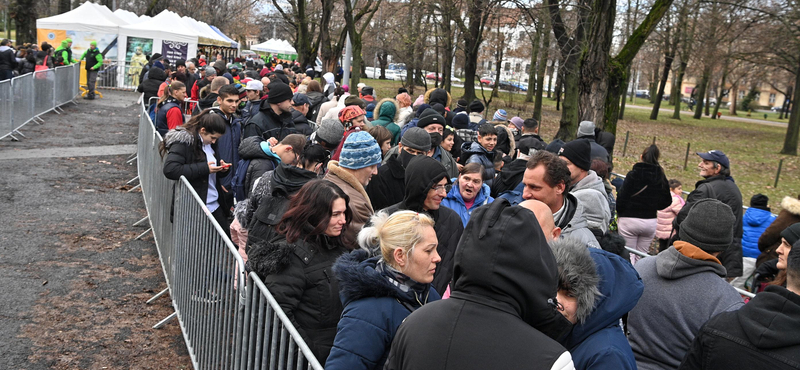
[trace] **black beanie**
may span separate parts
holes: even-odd
[[[589,171],[591,167],[591,145],[589,141],[585,139],[577,139],[569,142],[563,145],[558,154],[561,156],[566,158],[576,166],[586,171]]]
[[[769,212],[770,210],[769,205],[768,207],[769,198],[765,195],[759,193],[753,196],[750,201],[750,207],[753,208],[764,210]]]
[[[269,84],[268,87],[269,91],[268,96],[268,103],[272,104],[276,104],[292,99],[293,95],[291,88],[288,85],[278,81],[276,81]]]
[[[481,113],[484,111],[484,107],[482,103],[478,100],[477,99],[472,101],[469,105],[469,112]]]
[[[691,244],[708,253],[720,252],[724,251],[730,246],[733,239],[733,231],[736,220],[730,207],[724,203],[712,198],[705,198],[694,203],[685,219],[680,223],[679,232],[678,232],[680,240]]]
[[[444,117],[432,108],[427,108],[420,114],[420,118],[417,123],[417,127],[423,128],[431,124],[440,124],[443,128],[446,124]]]
[[[783,230],[780,234],[782,238],[786,239],[789,245],[794,245],[800,238],[800,223],[795,223]]]

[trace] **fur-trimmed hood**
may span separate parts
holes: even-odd
[[[452,98],[450,93],[443,89],[439,88],[432,88],[425,92],[424,99],[424,103],[432,106],[434,103],[439,103],[448,108],[452,105]]]
[[[164,140],[165,148],[168,150],[175,143],[181,143],[191,147],[197,143],[198,137],[187,131],[182,127],[178,127],[175,129],[171,130],[165,135]]]
[[[378,102],[373,110],[373,116],[376,120],[372,122],[374,126],[375,121],[388,122],[386,123],[398,122],[400,111],[399,103],[395,99],[391,98],[384,98]],[[381,112],[381,107],[388,102],[392,103],[392,105],[388,106]],[[392,107],[393,106],[394,109],[392,113]]]
[[[328,161],[328,172],[331,176],[335,176],[357,191],[362,194],[370,208],[372,208],[372,206],[368,196],[362,184],[353,175],[348,172],[343,168],[339,166],[339,162],[334,160]]]
[[[313,248],[328,249],[334,248],[335,245],[331,239],[324,235],[308,236],[308,240],[304,240],[305,235],[293,243],[289,243],[282,234],[269,241],[258,241],[253,243],[250,247],[246,268],[250,271],[256,272],[262,279],[268,275],[280,273],[290,265],[292,256],[299,249],[301,251],[313,251]],[[313,225],[306,225],[309,232],[313,229]],[[300,254],[312,255],[314,253],[304,252]]]
[[[800,215],[800,199],[789,197],[787,196],[782,200],[781,205],[782,209],[795,215]]]
[[[595,264],[590,255],[589,250],[584,244],[576,240],[567,237],[555,240],[549,243],[558,265],[559,288],[568,290],[577,300],[576,320],[581,324],[585,323],[594,307],[596,299],[600,296],[598,285],[600,278],[596,270]]]
[[[339,291],[342,304],[345,306],[354,301],[365,298],[373,298],[388,297],[406,301],[415,304],[417,299],[411,290],[404,292],[391,283],[376,270],[377,263],[382,258],[378,256],[371,256],[370,252],[362,249],[356,249],[350,253],[342,255],[333,266],[334,273],[339,283]],[[427,296],[426,291],[421,296]],[[430,289],[430,284],[427,284],[428,289]]]

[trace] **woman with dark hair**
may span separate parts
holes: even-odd
[[[650,145],[643,152],[639,160],[627,174],[619,193],[616,204],[617,208],[619,233],[626,240],[626,246],[647,253],[655,235],[657,226],[657,211],[669,207],[672,202],[669,185],[663,170],[659,164],[660,151],[656,145]],[[636,255],[631,253],[631,259],[634,264],[640,257]]]
[[[156,108],[156,119],[154,123],[157,131],[164,137],[168,131],[184,124],[185,118],[181,107],[186,97],[186,88],[183,82],[177,81],[173,81],[165,87],[165,92],[158,100]]]
[[[309,100],[309,108],[306,117],[307,118],[312,121],[316,121],[318,115],[320,110],[321,105],[329,100],[323,92],[320,84],[315,79],[309,82],[306,92],[306,94]]]
[[[325,180],[312,180],[305,184],[291,200],[288,209],[277,226],[278,235],[269,241],[260,241],[251,246],[247,266],[260,277],[321,364],[326,360],[332,347],[338,322],[343,310],[339,295],[338,285],[331,268],[336,259],[347,251],[341,239],[352,218],[352,213],[348,207],[349,198],[337,185]]]
[[[163,173],[168,179],[179,180],[182,175],[189,181],[195,191],[222,228],[227,234],[229,227],[227,219],[231,205],[226,203],[223,197],[219,196],[223,191],[217,177],[220,172],[222,177],[226,174],[230,166],[221,159],[217,166],[216,151],[216,141],[225,133],[227,124],[222,117],[209,111],[205,111],[192,117],[188,122],[177,128],[168,132],[160,146],[160,153],[163,158],[166,153],[163,168]]]

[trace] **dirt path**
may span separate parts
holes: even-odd
[[[0,285],[3,293],[0,302],[0,369],[161,369],[192,368],[179,327],[174,322],[159,331],[150,327],[173,311],[168,297],[161,298],[150,306],[144,301],[166,286],[152,236],[136,242],[132,239],[145,229],[131,225],[146,214],[140,193],[127,193],[126,181],[136,176],[136,166],[124,163],[128,155],[87,155],[95,152],[80,153],[80,149],[113,146],[126,153],[134,142],[138,123],[135,93],[104,91],[105,98],[66,106],[64,115],[46,114],[43,126],[29,125],[21,131],[28,137],[17,143],[5,138],[0,145],[0,169],[0,200]]]

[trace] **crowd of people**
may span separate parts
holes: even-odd
[[[544,141],[535,118],[510,117],[503,108],[488,116],[481,101],[454,100],[446,90],[434,88],[415,98],[401,87],[395,96],[378,97],[374,88],[363,84],[353,87],[336,83],[332,72],[318,76],[312,68],[270,60],[175,60],[154,55],[143,69],[139,90],[151,105],[155,126],[162,136],[163,175],[171,179],[186,178],[237,247],[249,271],[257,273],[325,369],[457,369],[500,368],[555,369],[636,369],[787,368],[800,368],[800,199],[785,198],[777,218],[770,213],[765,195],[754,195],[745,213],[728,156],[718,149],[698,153],[700,181],[684,201],[681,183],[665,176],[658,146],[648,146],[624,180],[610,181],[614,137],[588,121],[580,122],[575,141]],[[624,246],[647,253],[656,241],[659,254],[645,258],[629,254]],[[734,285],[760,292],[747,304]]]

